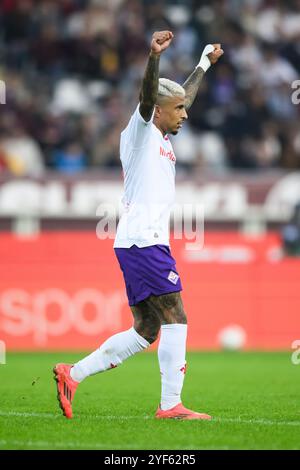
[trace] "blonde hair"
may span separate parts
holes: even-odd
[[[160,98],[167,97],[175,97],[175,96],[184,98],[185,96],[185,91],[183,87],[177,83],[168,79],[164,78],[160,78],[159,80],[158,93],[158,101]]]

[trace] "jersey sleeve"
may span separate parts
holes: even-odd
[[[149,121],[145,121],[141,115],[139,110],[140,104],[138,104],[133,115],[132,116],[124,132],[124,137],[126,141],[126,144],[130,149],[135,150],[144,147],[147,143],[149,136],[150,136],[151,128],[153,121],[154,113],[154,109],[151,118]]]

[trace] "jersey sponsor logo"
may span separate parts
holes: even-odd
[[[160,145],[160,156],[166,157],[167,158],[171,161],[175,163],[176,162],[176,158],[174,154],[171,150],[167,151],[162,147]]]
[[[171,270],[168,276],[168,280],[174,284],[176,285],[177,282],[179,278],[179,275],[172,271]]]

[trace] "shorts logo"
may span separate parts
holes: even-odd
[[[179,278],[179,277],[175,272],[171,271],[170,272],[168,276],[168,280],[174,284],[176,284]]]

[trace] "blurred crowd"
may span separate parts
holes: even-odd
[[[189,120],[173,141],[179,167],[189,170],[208,168],[220,173],[232,168],[245,169],[252,171],[279,167],[289,169],[300,168],[300,105],[292,102],[293,83],[300,78],[300,0],[213,0],[209,1],[101,0],[2,0],[0,6],[0,80],[6,84],[6,104],[0,104],[0,172],[40,176],[48,167],[70,175],[88,168],[104,168],[119,167],[119,137],[138,101],[138,94],[146,63],[152,34],[156,30],[171,29],[175,36],[172,45],[161,57],[160,75],[183,83],[198,62],[203,48],[207,43],[220,42],[225,52],[219,63],[208,71],[193,106],[189,111]]]

